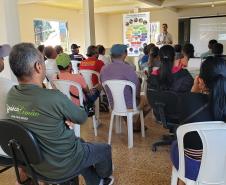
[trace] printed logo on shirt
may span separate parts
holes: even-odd
[[[96,62],[94,61],[88,61],[81,63],[80,66],[82,65],[83,66],[94,66]]]
[[[6,110],[7,114],[9,114],[11,118],[13,118],[27,120],[32,117],[35,118],[33,117],[38,117],[40,114],[37,112],[33,110],[30,111],[26,110],[27,109],[23,106],[10,105],[6,104]]]

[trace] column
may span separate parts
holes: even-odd
[[[84,19],[85,31],[85,49],[87,49],[87,47],[91,45],[95,45],[96,43],[95,36],[95,32],[94,9],[94,0],[83,0]]]
[[[0,0],[0,26],[1,24],[0,33],[0,45],[3,44],[9,44],[12,46],[20,42],[20,31],[19,24],[18,5],[18,0]],[[10,79],[15,80],[15,76],[12,73],[9,66],[8,60],[6,57],[4,64],[5,64],[5,68],[3,72],[1,74],[0,72],[0,77],[2,77]]]

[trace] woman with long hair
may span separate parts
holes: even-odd
[[[176,61],[175,60],[175,51],[173,47],[169,45],[164,45],[166,46],[161,47],[159,51],[160,62],[160,66],[159,69],[155,70],[152,71],[151,74],[148,79],[148,87],[153,89],[162,90],[166,90],[173,91],[177,93],[183,93],[188,92],[191,90],[193,83],[193,79],[189,72],[185,69],[184,69],[177,65]]]
[[[208,121],[226,121],[226,62],[222,58],[216,57],[208,57],[202,64],[200,70],[200,74],[195,78],[193,87],[192,88],[192,92],[182,96],[181,107],[180,105],[181,115],[181,123],[183,124],[195,122]],[[199,172],[201,157],[202,159],[202,151],[203,147],[201,139],[197,132],[190,132],[185,135],[184,139],[185,157],[185,174],[187,178],[192,180],[196,180]],[[174,166],[178,169],[179,163],[178,151],[178,147],[177,142],[174,142],[172,146],[171,155],[171,159]],[[177,185],[185,185],[180,179]]]

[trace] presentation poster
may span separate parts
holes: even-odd
[[[123,17],[123,30],[124,36],[123,34],[124,44],[128,46],[128,56],[138,56],[142,53],[144,46],[150,43],[150,13],[148,12],[143,12],[145,13],[124,14]]]

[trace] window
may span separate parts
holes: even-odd
[[[41,44],[45,45],[46,46],[50,45],[52,46],[61,45],[63,48],[65,52],[69,51],[68,34],[67,22],[56,21],[40,20],[34,20],[34,27],[35,39],[35,43],[37,46]]]

